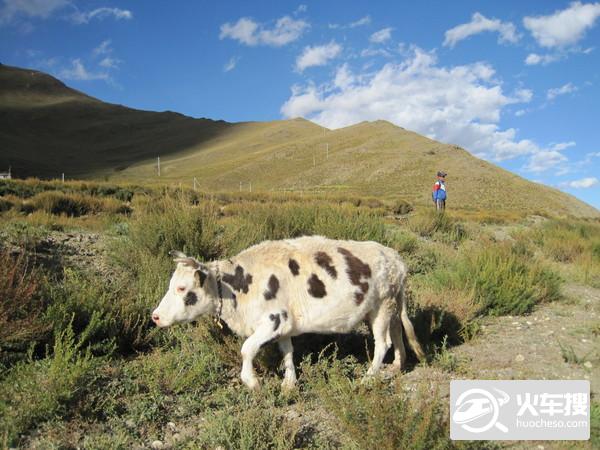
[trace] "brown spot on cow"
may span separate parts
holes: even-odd
[[[294,259],[289,259],[288,264],[288,266],[292,274],[295,276],[299,275],[299,270],[300,268],[298,262]]]
[[[316,298],[324,298],[327,294],[326,289],[324,283],[320,280],[316,274],[312,274],[308,280],[308,293],[312,296]]]
[[[269,278],[268,283],[268,289],[263,293],[265,300],[271,300],[275,298],[279,289],[280,283],[279,285],[279,281],[277,278],[273,273]]]
[[[276,331],[279,327],[281,322],[280,315],[281,314],[270,314],[269,318],[274,322],[273,329],[273,331]]]
[[[252,275],[248,273],[244,275],[244,269],[238,265],[235,269],[235,274],[229,274],[225,273],[222,278],[223,281],[227,283],[239,292],[248,293],[249,287],[252,283]]]
[[[196,294],[194,292],[190,291],[188,291],[184,298],[184,304],[187,306],[191,306],[197,303],[198,299]]]
[[[354,255],[347,249],[339,247],[338,252],[344,255],[347,266],[347,273],[351,283],[356,286],[360,287],[361,292],[355,294],[355,300],[357,304],[361,304],[364,299],[364,294],[368,293],[369,283],[361,280],[364,278],[369,279],[372,274],[370,266]]]
[[[320,251],[315,254],[315,262],[327,272],[332,278],[337,279],[337,272],[336,268],[332,264],[332,259],[326,252]]]

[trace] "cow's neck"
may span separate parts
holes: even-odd
[[[226,323],[230,329],[240,335],[244,335],[243,329],[239,323],[237,298],[236,294],[227,283],[223,282],[222,278],[225,273],[230,273],[234,263],[230,260],[216,261],[211,263],[211,268],[216,277],[215,290],[213,294],[215,315]]]

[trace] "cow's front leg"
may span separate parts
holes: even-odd
[[[255,389],[259,387],[259,381],[255,373],[253,366],[253,360],[256,355],[262,346],[267,343],[278,339],[281,335],[280,327],[281,323],[281,318],[280,314],[269,314],[256,329],[254,333],[247,338],[242,347],[241,354],[243,359],[241,375],[242,381],[251,389]]]
[[[284,379],[282,383],[282,389],[290,389],[294,387],[297,381],[294,363],[293,360],[293,347],[292,342],[290,337],[281,339],[278,343],[281,352],[282,352],[285,371]]]

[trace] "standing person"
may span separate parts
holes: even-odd
[[[443,212],[445,209],[445,203],[447,196],[445,181],[446,173],[441,171],[437,172],[437,180],[434,184],[432,194],[432,198],[437,210]]]

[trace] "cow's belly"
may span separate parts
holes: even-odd
[[[345,301],[334,304],[329,303],[325,300],[320,302],[310,301],[300,310],[294,310],[295,321],[294,334],[313,333],[325,334],[332,333],[344,333],[352,331],[359,324],[363,321],[367,313],[371,308],[371,299],[367,299],[359,306],[350,298]]]

